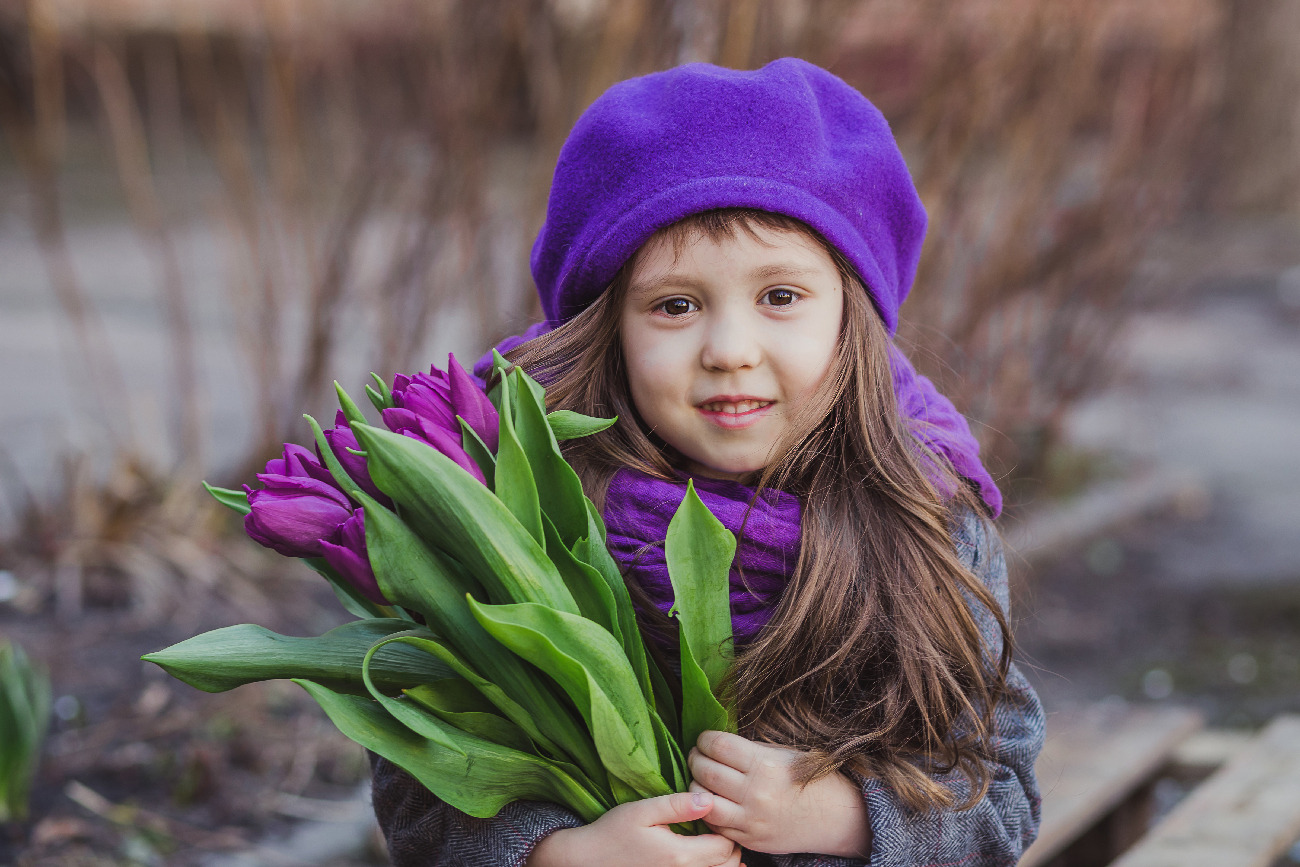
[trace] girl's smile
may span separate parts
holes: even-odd
[[[736,478],[765,467],[789,425],[792,414],[822,381],[835,354],[843,308],[842,280],[835,263],[817,241],[799,232],[755,227],[717,240],[698,235],[679,250],[665,237],[652,238],[635,258],[621,315],[621,334],[632,399],[643,421],[662,439],[687,459],[690,470],[713,477]]]
[[[757,422],[766,411],[774,405],[775,401],[743,396],[719,397],[708,400],[699,405],[700,412],[711,422],[725,428],[736,429],[747,427]]]

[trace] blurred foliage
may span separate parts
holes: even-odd
[[[1131,313],[1147,301],[1140,263],[1148,239],[1191,205],[1260,199],[1246,187],[1287,188],[1265,165],[1295,175],[1295,111],[1280,120],[1255,93],[1254,75],[1267,68],[1274,102],[1300,82],[1284,33],[1294,15],[1285,0],[1096,0],[1087,4],[1034,0],[394,0],[361,5],[333,0],[279,0],[264,3],[28,0],[0,11],[0,122],[23,177],[51,288],[83,353],[85,405],[113,426],[118,481],[77,481],[91,500],[132,474],[145,491],[133,519],[88,517],[75,491],[32,515],[46,527],[21,552],[85,571],[105,562],[163,563],[172,578],[205,573],[160,540],[132,550],[121,534],[191,533],[204,506],[180,503],[199,494],[205,441],[187,265],[175,231],[185,220],[208,224],[228,253],[223,284],[256,395],[257,435],[236,475],[243,479],[297,429],[299,412],[325,399],[349,343],[364,333],[365,367],[387,373],[424,366],[433,335],[475,349],[526,326],[538,311],[525,266],[560,144],[580,110],[616,80],[694,59],[747,68],[790,53],[829,67],[878,103],[890,119],[932,218],[929,239],[899,340],[974,420],[990,465],[1010,491],[1012,512],[1044,487],[1067,409],[1107,380],[1117,337]],[[130,429],[122,380],[70,254],[65,215],[69,130],[87,126],[154,263],[158,304],[168,325],[176,467],[155,467]],[[1231,154],[1253,154],[1241,184]]]
[[[29,794],[37,768],[51,713],[50,683],[45,673],[32,666],[21,648],[6,641],[0,641],[0,823],[25,819],[27,815]]]

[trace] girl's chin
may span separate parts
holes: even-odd
[[[688,470],[692,475],[715,479],[734,481],[741,481],[751,474],[759,472],[764,468],[763,464],[753,465],[749,462],[730,462],[720,467],[704,464],[693,460],[688,462]]]

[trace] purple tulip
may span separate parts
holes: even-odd
[[[323,431],[324,437],[345,471],[358,487],[387,507],[392,507],[392,501],[377,488],[372,480],[364,457],[354,454],[350,450],[360,450],[359,443],[350,428],[342,411],[337,411],[334,428]]]
[[[449,355],[446,373],[432,366],[428,374],[419,373],[413,376],[397,375],[392,391],[395,407],[409,410],[449,432],[459,441],[462,435],[456,416],[460,416],[495,454],[498,444],[498,413],[481,387],[456,361],[453,355]]]
[[[321,463],[317,455],[304,447],[293,443],[284,443],[282,457],[270,460],[266,465],[264,474],[268,474],[298,478],[311,478],[326,484],[333,486],[334,482],[330,473]]]
[[[455,360],[454,355],[449,355],[447,373],[431,367],[429,374],[399,375],[395,377],[392,393],[395,407],[383,410],[383,421],[389,429],[424,442],[450,458],[481,482],[484,477],[476,462],[468,455],[463,446],[463,433],[456,416],[464,420],[494,453],[498,444],[498,414],[483,391]]]
[[[402,434],[425,443],[451,459],[481,482],[485,483],[485,477],[475,461],[468,454],[463,447],[458,426],[455,433],[438,425],[437,421],[419,415],[412,410],[399,408],[389,408],[382,411],[382,417],[385,424],[393,432]]]
[[[322,555],[327,563],[337,571],[339,575],[372,602],[385,605],[392,604],[382,595],[368,558],[365,540],[364,511],[359,508],[340,526],[331,541],[321,541]]]
[[[334,484],[330,474],[309,450],[294,444],[285,444],[282,458],[268,461],[265,472],[256,476],[265,487],[256,491],[245,486],[251,511],[245,517],[245,531],[255,541],[286,556],[297,557],[321,556],[321,539],[330,538],[353,511],[350,501]]]

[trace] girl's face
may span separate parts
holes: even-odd
[[[703,235],[694,238],[678,256],[670,239],[658,235],[645,244],[634,263],[621,313],[621,336],[632,399],[642,419],[656,435],[685,456],[693,473],[731,479],[767,466],[796,409],[811,396],[828,371],[836,350],[843,310],[841,278],[833,260],[817,241],[799,232],[752,227],[755,236],[739,228],[731,238],[714,241]]]

